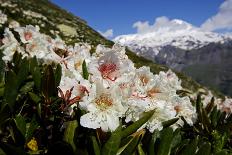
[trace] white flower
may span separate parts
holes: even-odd
[[[88,113],[82,116],[81,115],[80,123],[82,126],[94,129],[100,128],[104,131],[114,131],[119,125],[119,118],[124,116],[126,110],[121,103],[122,99],[119,88],[117,86],[109,88],[109,89],[104,88],[101,82],[97,82],[96,88],[96,92],[89,92],[92,93],[92,96],[87,97],[83,99],[83,102],[80,102],[80,106],[84,105],[84,106]]]
[[[2,12],[0,9],[0,25],[5,23],[7,20],[7,15],[6,15],[3,13]]]
[[[232,113],[232,99],[227,97],[226,97],[224,101],[219,104],[218,107],[222,112],[226,112],[227,114]]]
[[[116,51],[108,51],[110,52],[105,52],[101,55],[103,56],[97,57],[92,59],[91,62],[88,67],[88,70],[91,74],[91,81],[95,82],[95,81],[103,79],[103,83],[105,87],[108,87],[117,82],[120,81],[120,78],[123,78],[123,75],[128,74],[132,71],[134,70],[134,68],[131,61],[127,59],[121,59],[119,55],[118,56]]]
[[[20,27],[20,24],[16,21],[14,20],[9,23],[9,28],[15,28]]]
[[[15,52],[17,51],[23,54],[24,52],[19,46],[19,44],[17,40],[15,38],[13,34],[9,29],[10,28],[6,28],[4,32],[4,37],[2,41],[3,45],[1,48],[2,50],[3,48],[3,51],[4,55],[2,59],[5,61],[11,61]]]
[[[37,26],[35,27],[31,25],[27,25],[26,27],[21,27],[15,28],[15,31],[19,33],[21,41],[23,42],[21,43],[28,43],[30,42],[39,35],[39,27]]]
[[[82,44],[84,45],[78,44],[74,44],[76,45],[72,48],[68,50],[72,52],[70,52],[68,57],[64,60],[67,64],[67,68],[71,68],[76,71],[80,73],[81,75],[82,73],[82,65],[85,59],[86,65],[88,65],[90,63],[91,59],[90,52],[89,52],[91,48],[90,47],[88,44]]]
[[[194,125],[192,124],[196,121],[197,115],[196,110],[195,108],[190,101],[189,97],[185,96],[187,97],[182,97],[182,98],[176,95],[172,98],[172,102],[174,107],[174,109],[176,112],[177,113],[177,117],[183,116],[185,120],[186,120],[189,125]],[[179,119],[177,123],[178,124],[182,126],[184,122],[180,119]]]

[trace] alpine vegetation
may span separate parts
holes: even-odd
[[[134,122],[140,119],[145,112],[154,110],[154,115],[139,129],[146,128],[151,132],[157,129],[162,130],[162,122],[175,118],[184,117],[189,124],[193,124],[196,117],[196,110],[192,105],[188,97],[179,97],[176,92],[182,89],[181,82],[175,74],[170,70],[167,72],[161,72],[156,75],[150,72],[150,67],[145,67],[135,68],[133,62],[129,59],[125,53],[125,48],[116,44],[111,48],[107,48],[99,44],[94,53],[90,53],[91,46],[87,44],[75,44],[75,46],[66,46],[64,42],[60,39],[53,39],[39,32],[39,28],[29,25],[25,27],[18,27],[11,30],[7,28],[4,33],[3,44],[1,48],[4,55],[2,58],[8,65],[12,60],[14,55],[17,51],[25,59],[36,57],[42,65],[48,65],[54,63],[61,66],[62,74],[60,84],[57,88],[58,93],[61,98],[66,100],[67,104],[64,110],[71,116],[73,112],[72,108],[77,107],[85,111],[80,120],[80,124],[85,127],[95,129],[99,128],[103,131],[115,131],[118,127],[120,123],[120,119],[125,118],[126,122]],[[183,125],[183,122],[180,118],[172,127],[176,128]],[[17,36],[19,40],[16,39],[13,33]]]
[[[40,154],[51,155],[55,154],[80,155],[142,155],[146,154],[153,155],[198,155],[202,154],[208,155],[232,154],[232,135],[231,131],[232,121],[232,99],[216,93],[200,85],[183,75],[173,71],[164,66],[160,66],[134,54],[126,48],[118,44],[114,44],[101,36],[87,25],[84,21],[62,10],[46,0],[37,0],[36,6],[43,6],[35,9],[34,1],[27,0],[21,1],[10,0],[12,1],[0,0],[0,25],[0,154],[18,155],[23,154]]]

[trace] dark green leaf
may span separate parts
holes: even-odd
[[[39,126],[39,125],[36,121],[34,116],[32,120],[29,124],[28,122],[28,126],[30,127],[27,127],[26,134],[25,139],[26,137],[26,141],[30,140],[32,137],[34,132]]]
[[[138,146],[138,145],[140,142],[145,132],[145,130],[140,130],[140,131],[133,134],[128,138],[129,140],[129,141],[126,145],[121,148],[123,149],[120,149],[120,155],[129,155],[133,153],[136,149]]]
[[[26,152],[24,152],[22,148],[18,147],[16,147],[12,145],[6,143],[0,142],[0,148],[2,148],[2,149],[6,154],[11,155],[27,155]]]
[[[121,134],[122,130],[120,129],[122,129],[121,125],[113,132],[112,132],[110,137],[104,145],[102,149],[102,150],[101,154],[104,155],[115,155],[117,152],[119,148],[121,140]]]
[[[157,154],[160,155],[169,155],[171,151],[171,146],[173,139],[173,132],[172,128],[169,127],[164,129],[160,132],[160,143],[158,147],[158,151]]]
[[[152,135],[152,137],[149,143],[149,155],[155,155],[155,151],[154,146],[155,148],[155,142],[159,135],[159,131],[157,130],[155,130]]]
[[[142,144],[140,142],[138,145],[138,154],[141,155],[146,155],[142,147]]]
[[[12,110],[13,110],[15,101],[16,101],[16,98],[18,94],[17,76],[16,75],[13,71],[8,71],[6,77],[6,81],[4,93],[4,97],[6,101],[11,109]]]
[[[18,88],[22,83],[23,82],[24,82],[28,75],[29,71],[29,63],[27,59],[25,58],[23,59],[18,72],[17,75],[17,80]]]
[[[227,151],[223,150],[221,151],[220,151],[214,154],[217,155],[228,155]]]
[[[70,121],[66,123],[67,125],[67,126],[64,133],[64,141],[70,144],[75,152],[76,148],[74,141],[74,137],[77,126],[78,128],[78,124],[77,120],[72,120],[74,121]]]
[[[26,122],[24,117],[19,114],[19,115],[16,116],[14,120],[17,128],[19,130],[24,137],[26,133]]]
[[[210,113],[211,110],[213,109],[215,100],[214,97],[212,97],[210,102],[209,102],[205,108],[205,110],[207,114]]]
[[[152,111],[146,112],[144,113],[142,118],[141,118],[137,121],[132,124],[125,129],[123,131],[121,137],[122,135],[122,138],[126,137],[135,132],[145,123],[150,119],[153,114],[154,114],[155,110],[150,110]]]
[[[195,154],[195,153],[197,149],[198,143],[199,138],[197,137],[193,140],[192,141],[192,142],[184,147],[180,154],[181,155],[191,155]]]
[[[92,136],[91,137],[92,142],[95,155],[101,155],[101,153],[98,143],[96,139],[96,137]]]
[[[25,85],[20,88],[19,92],[23,93],[24,94],[32,90],[34,85],[34,82],[27,82]]]
[[[36,88],[37,88],[39,91],[41,87],[41,83],[42,75],[40,69],[38,65],[37,59],[35,57],[32,59],[30,59],[30,71],[32,75],[33,79],[35,83]]]
[[[84,59],[82,66],[83,78],[87,80],[88,80],[89,74],[87,68],[87,66],[85,61]]]
[[[36,103],[40,102],[41,100],[41,98],[37,95],[31,92],[28,93],[31,99]]]
[[[180,118],[174,118],[167,121],[163,122],[162,121],[163,128],[169,127],[170,126],[176,123],[179,119]]]
[[[211,153],[211,144],[207,142],[208,143],[206,143],[201,146],[196,154],[197,155],[210,155]]]
[[[62,74],[62,69],[60,65],[57,65],[57,67],[55,71],[55,79],[56,87],[58,87],[59,86]]]
[[[47,66],[47,67],[45,71],[45,73],[43,77],[42,86],[42,90],[43,94],[45,97],[46,100],[47,98],[47,101],[50,97],[55,96],[57,90],[55,82],[55,78],[52,66],[51,65]]]

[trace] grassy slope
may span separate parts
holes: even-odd
[[[15,4],[17,4],[17,6],[13,8],[4,6],[0,6],[0,8],[4,13],[8,15],[8,19],[17,21],[23,26],[30,24],[35,25],[39,25],[42,32],[54,37],[55,35],[51,30],[59,32],[58,35],[68,44],[72,44],[76,42],[87,42],[94,46],[99,44],[103,44],[108,46],[112,46],[113,42],[106,39],[97,32],[87,25],[87,23],[83,20],[62,9],[57,6],[46,0],[0,0],[0,5],[4,2]],[[145,66],[150,66],[152,73],[157,73],[160,71],[164,71],[169,69],[165,66],[160,65],[153,63],[153,62],[141,57],[139,57],[132,52],[127,49],[127,54],[130,59],[134,62],[136,67]],[[201,89],[201,88],[206,89],[194,81],[190,78],[182,74],[177,73],[182,80],[182,84],[184,88],[191,92],[195,92]],[[27,16],[23,15],[22,11],[29,10],[40,14],[47,18],[46,20],[39,18],[34,18],[36,17],[31,18]],[[67,29],[72,29],[73,34],[69,32],[69,33],[60,29],[58,25],[62,24],[69,28]],[[0,30],[1,35],[2,35],[3,29]]]

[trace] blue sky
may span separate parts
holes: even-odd
[[[165,16],[171,19],[181,19],[190,23],[196,26],[201,26],[207,19],[212,18],[218,14],[220,5],[225,1],[223,0],[52,0],[52,2],[69,11],[87,21],[90,26],[99,31],[104,32],[109,29],[113,29],[114,37],[123,34],[136,33],[136,29],[131,26],[138,21],[147,21],[151,24],[153,24],[156,18],[161,16]],[[211,28],[210,30],[215,30],[212,27],[212,20],[210,25],[207,26]],[[232,0],[226,0],[231,2]],[[218,23],[216,20],[214,23]]]

